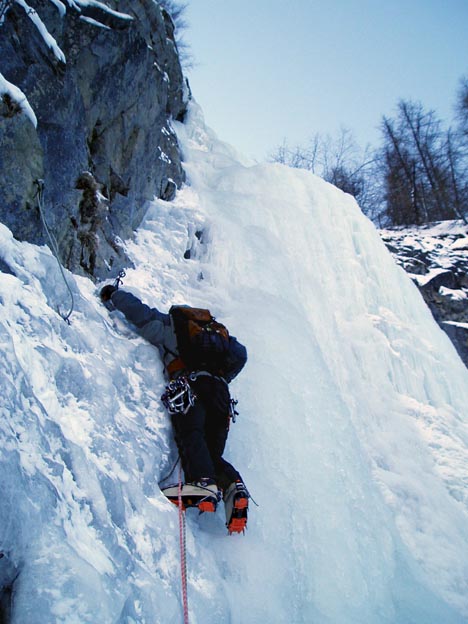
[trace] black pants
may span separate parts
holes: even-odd
[[[230,396],[228,386],[222,381],[209,376],[200,376],[197,380],[190,383],[197,397],[194,406],[185,414],[174,414],[172,420],[181,457],[186,482],[192,482],[204,477],[214,478],[219,488],[226,489],[233,482],[241,478],[235,468],[222,457],[224,451],[229,429],[230,408]]]

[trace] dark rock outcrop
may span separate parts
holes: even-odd
[[[126,261],[121,240],[129,237],[142,220],[148,200],[159,197],[170,201],[184,179],[178,143],[171,125],[171,119],[184,120],[189,88],[183,78],[171,18],[154,0],[121,0],[113,5],[119,12],[128,14],[132,20],[98,7],[71,8],[62,16],[51,1],[29,0],[64,53],[66,62],[59,60],[22,8],[14,4],[0,29],[0,71],[6,79],[20,88],[26,96],[37,117],[37,129],[8,94],[0,98],[0,220],[10,228],[16,238],[39,244],[48,243],[38,208],[38,198],[42,199],[44,216],[57,241],[62,261],[69,269],[99,278],[114,276]],[[43,180],[43,193],[38,195],[37,180]]]
[[[447,221],[414,228],[395,228],[382,231],[381,235],[385,244],[396,260],[407,272],[416,284],[435,319],[450,338],[463,361],[468,367],[468,226],[461,221]]]

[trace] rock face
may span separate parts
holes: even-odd
[[[397,261],[409,274],[420,290],[435,319],[449,336],[463,361],[468,367],[468,226],[460,221],[447,221],[420,227],[387,229],[380,232],[386,245]]]
[[[184,179],[178,143],[171,125],[171,119],[183,120],[189,93],[181,70],[172,21],[167,13],[154,0],[119,0],[118,13],[109,10],[101,3],[69,9],[62,15],[56,3],[45,0],[29,0],[64,54],[65,62],[59,59],[21,6],[13,4],[0,28],[0,71],[6,80],[21,88],[37,116],[37,128],[6,93],[0,97],[0,220],[8,226],[17,238],[39,244],[48,243],[39,209],[39,199],[48,227],[57,240],[62,262],[71,270],[98,278],[113,277],[127,260],[120,240],[130,237],[145,213],[147,201],[157,197],[170,200]],[[43,191],[38,194],[38,180],[43,180]]]

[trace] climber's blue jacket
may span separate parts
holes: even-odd
[[[118,289],[111,296],[112,305],[124,314],[127,319],[135,326],[139,334],[152,344],[158,348],[163,362],[167,370],[173,361],[179,358],[176,335],[170,314],[161,312],[156,308],[151,308],[131,293]],[[222,377],[229,383],[234,379],[244,366],[247,360],[247,350],[235,337],[229,336],[230,345],[229,352],[226,359],[227,363]]]

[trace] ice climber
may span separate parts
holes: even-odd
[[[227,527],[230,533],[243,531],[246,527],[249,494],[238,471],[223,458],[231,417],[235,413],[235,402],[231,399],[228,385],[244,366],[247,360],[246,348],[210,315],[209,311],[187,306],[173,306],[168,313],[162,313],[158,309],[149,307],[131,293],[119,289],[117,285],[105,285],[100,292],[100,298],[109,309],[117,308],[133,324],[140,335],[157,347],[164,364],[169,383],[162,398],[171,415],[172,423],[185,477],[181,492],[184,507],[196,506],[202,511],[215,511],[218,502],[223,498],[225,509]],[[175,485],[161,490],[176,505],[179,499],[179,486]]]

